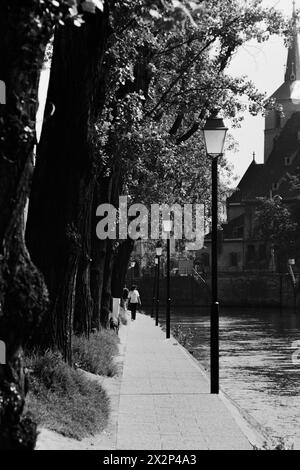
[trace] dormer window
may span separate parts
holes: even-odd
[[[279,183],[273,183],[272,185],[272,189],[273,191],[277,191],[279,188]]]

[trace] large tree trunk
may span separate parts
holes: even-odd
[[[22,417],[26,391],[26,378],[23,365],[23,346],[30,338],[47,308],[48,302],[48,293],[42,277],[33,264],[25,245],[23,232],[25,203],[29,194],[32,171],[32,156],[35,139],[35,116],[37,107],[38,85],[40,71],[43,60],[45,45],[49,39],[43,27],[34,37],[30,34],[34,28],[35,12],[35,1],[15,2],[2,0],[0,4],[0,59],[1,67],[0,78],[6,84],[6,104],[0,105],[0,340],[6,343],[6,365],[0,365],[0,449],[34,449],[36,437],[36,427],[29,417]]]
[[[101,308],[103,284],[105,275],[105,267],[107,244],[107,240],[101,240],[97,238],[96,232],[96,228],[98,220],[96,214],[97,207],[102,203],[110,201],[112,180],[108,177],[99,176],[98,180],[95,186],[93,202],[92,230],[91,234],[92,254],[91,275],[90,284],[93,307],[92,318],[92,328],[95,328],[99,331],[101,327],[101,323],[100,319],[101,315]]]
[[[89,274],[90,264],[90,244],[86,239],[91,231],[90,216],[92,197],[98,169],[99,159],[93,144],[94,134],[94,125],[101,108],[101,101],[99,97],[101,70],[109,27],[107,4],[102,14],[97,8],[96,14],[86,14],[84,24],[79,28],[69,25],[56,32],[55,37],[48,97],[48,103],[55,105],[55,113],[44,126],[37,155],[37,166],[32,190],[27,227],[27,239],[33,259],[44,274],[50,291],[52,319],[52,341],[62,352],[66,361],[71,362],[71,339],[75,300],[76,283],[85,282],[82,291],[84,296],[83,305],[87,306],[87,317],[90,316]],[[78,276],[80,261],[82,268]]]

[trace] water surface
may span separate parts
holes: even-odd
[[[285,437],[294,442],[296,447],[300,447],[300,364],[293,363],[292,356],[296,349],[292,347],[293,342],[300,341],[300,311],[295,314],[293,310],[249,309],[222,309],[220,316],[220,384],[222,389],[265,428],[273,438]],[[209,370],[209,337],[210,331],[209,310],[201,308],[173,308],[172,315],[172,327],[179,324],[184,332],[192,330],[192,336],[191,349],[204,366]],[[160,316],[163,323],[164,311]]]

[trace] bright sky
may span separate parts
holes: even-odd
[[[231,75],[247,75],[254,83],[260,92],[266,92],[269,97],[283,82],[287,57],[287,50],[284,46],[283,39],[273,36],[267,43],[259,44],[253,41],[249,43],[239,50],[233,59],[230,68]],[[227,158],[234,166],[234,173],[241,177],[251,162],[253,157],[253,152],[256,152],[256,162],[263,162],[264,136],[264,118],[246,115],[241,128],[237,129],[231,129],[230,131],[239,144],[239,149],[237,153],[227,153]],[[292,0],[263,0],[263,6],[273,6],[285,13],[286,15],[291,16],[292,12]],[[300,0],[296,0],[296,9],[300,8]]]

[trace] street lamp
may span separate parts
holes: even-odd
[[[203,130],[203,135],[206,147],[207,154],[211,157],[212,163],[212,208],[211,257],[211,281],[212,285],[211,292],[211,309],[210,332],[211,363],[210,367],[211,389],[212,394],[219,394],[219,313],[218,290],[218,203],[218,159],[223,153],[224,146],[227,130],[222,119],[217,117],[212,117],[207,120]]]
[[[155,257],[155,261],[154,259],[155,265],[154,274],[153,291],[152,305],[151,314],[151,318],[153,318],[154,313],[154,309],[156,302],[156,298],[157,292],[156,294],[157,280],[157,270],[158,260],[156,256]]]
[[[134,268],[136,263],[134,262],[136,261],[132,261],[131,264],[131,278],[132,284],[133,286],[134,278]]]
[[[292,280],[294,297],[294,313],[296,313],[297,305],[297,283],[292,266],[295,266],[295,259],[288,259],[288,266]]]
[[[172,221],[170,220],[164,220],[163,223],[163,230],[168,234],[167,243],[167,294],[166,315],[166,339],[170,338],[170,307],[171,303],[170,294],[170,234],[172,230]]]
[[[159,295],[159,291],[160,271],[160,258],[162,254],[162,248],[158,246],[157,248],[156,246],[156,250],[157,270],[157,274],[156,279],[157,283],[156,290],[156,318],[155,325],[158,326],[159,320],[159,301],[160,303]]]

